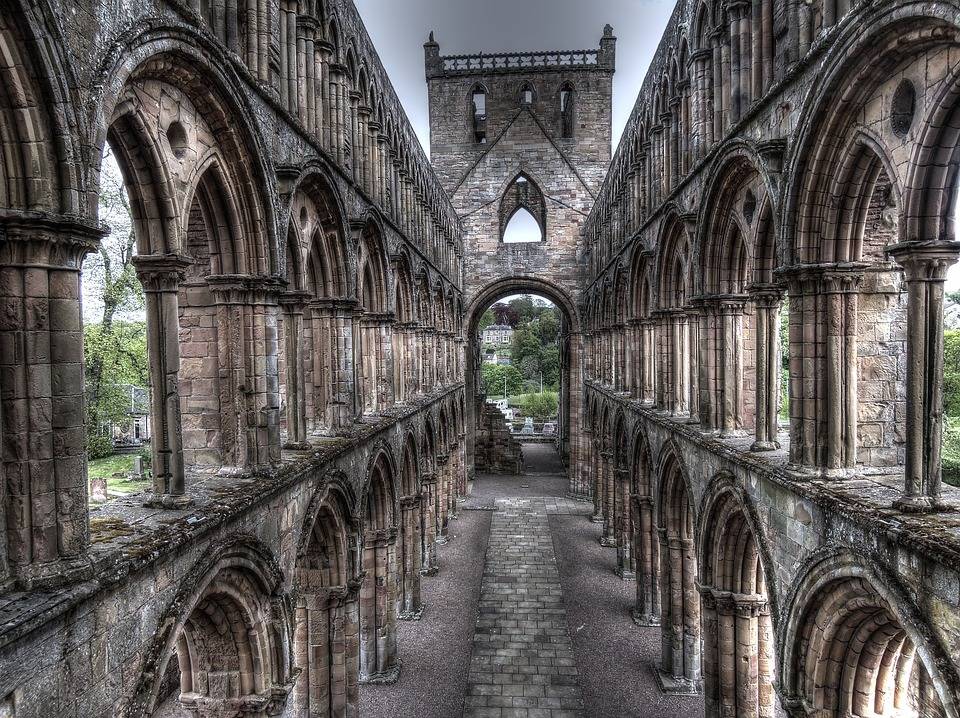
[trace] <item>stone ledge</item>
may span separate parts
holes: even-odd
[[[193,505],[181,510],[164,510],[142,506],[142,494],[134,494],[108,502],[90,511],[91,540],[87,555],[88,567],[81,580],[58,589],[21,591],[0,595],[0,649],[66,612],[97,593],[126,581],[129,577],[146,569],[164,557],[201,542],[205,535],[254,510],[288,488],[315,476],[332,463],[395,426],[399,421],[413,417],[462,388],[462,384],[453,384],[392,411],[377,421],[350,427],[347,435],[312,443],[312,454],[306,456],[301,452],[285,452],[280,466],[271,472],[236,478],[196,472],[187,475],[187,493],[193,500]]]
[[[884,541],[892,541],[960,574],[960,489],[944,486],[944,510],[937,513],[906,513],[894,507],[901,494],[902,475],[884,470],[864,470],[844,478],[824,478],[791,471],[788,465],[786,449],[759,454],[749,451],[750,438],[726,439],[705,435],[682,417],[677,419],[588,380],[584,387],[629,410],[636,416],[669,431],[672,435],[756,474],[829,512],[840,515],[854,523],[865,533],[882,536]]]

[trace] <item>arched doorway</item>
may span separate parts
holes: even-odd
[[[579,426],[582,388],[580,380],[581,356],[580,319],[574,302],[566,292],[550,282],[531,277],[509,277],[491,283],[473,297],[466,312],[466,347],[465,386],[467,406],[465,413],[466,436],[465,441],[468,478],[472,480],[475,473],[476,445],[479,412],[482,407],[483,395],[481,372],[482,363],[478,333],[481,317],[486,310],[499,300],[514,295],[533,295],[547,300],[558,308],[560,317],[559,336],[559,364],[558,419],[556,429],[556,447],[563,463],[568,468],[572,493],[587,493],[576,484],[579,472],[569,468],[577,466],[580,448],[571,427]]]

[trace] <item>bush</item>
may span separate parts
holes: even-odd
[[[944,373],[944,412],[947,417],[960,417],[960,372],[948,371]]]
[[[556,393],[545,392],[542,394],[527,394],[522,396],[520,402],[520,409],[523,415],[531,417],[538,421],[544,421],[556,417],[558,408],[558,399]]]
[[[93,460],[107,457],[114,453],[113,442],[109,436],[101,434],[88,434],[87,441],[87,451],[88,459]]]
[[[942,466],[943,482],[955,486],[960,486],[960,419],[947,419],[944,435],[942,458]]]

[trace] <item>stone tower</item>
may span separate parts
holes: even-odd
[[[465,261],[463,285],[468,341],[474,346],[467,353],[467,397],[478,397],[479,365],[474,327],[482,311],[494,301],[511,293],[534,292],[551,298],[563,311],[565,340],[562,348],[560,432],[565,456],[573,466],[577,449],[569,444],[567,427],[576,426],[580,403],[580,321],[577,315],[582,281],[582,224],[595,202],[611,156],[611,111],[616,39],[611,26],[605,26],[598,49],[443,56],[433,34],[424,46],[430,110],[431,163],[461,219]],[[541,241],[513,243],[503,241],[512,220],[526,211],[537,223]],[[472,456],[475,414],[467,411],[467,453]]]
[[[579,276],[570,270],[580,262],[580,227],[594,202],[611,157],[611,110],[616,38],[608,24],[597,49],[584,50],[442,56],[433,35],[424,46],[430,110],[431,162],[463,221],[466,264],[464,294],[468,305],[498,282],[534,278],[557,285],[575,305],[577,300]],[[530,211],[542,229],[543,242],[505,245],[502,237],[512,215],[520,209]]]

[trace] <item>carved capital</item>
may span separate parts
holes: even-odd
[[[949,268],[960,259],[960,241],[945,242],[935,241],[914,241],[900,243],[888,248],[886,253],[905,269],[906,281],[939,282],[944,282]]]
[[[144,291],[148,293],[166,293],[177,292],[179,285],[185,278],[185,270],[193,264],[193,260],[188,256],[176,254],[150,254],[146,255],[136,255],[132,259],[137,276],[143,286]]]

